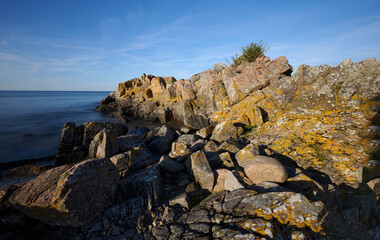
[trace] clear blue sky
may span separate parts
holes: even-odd
[[[173,0],[161,1],[143,1],[49,0],[45,1],[33,0],[0,0],[0,90],[115,90],[118,83],[140,76],[144,73],[162,76],[173,76],[178,79],[187,78],[194,74],[212,67],[215,63],[223,62],[239,51],[241,47],[253,41],[263,40],[271,49],[266,54],[272,59],[281,56],[286,56],[295,69],[301,64],[317,65],[326,64],[334,65],[349,57],[356,62],[371,57],[380,58],[380,0],[310,1],[238,1]]]

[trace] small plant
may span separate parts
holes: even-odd
[[[251,132],[256,126],[254,126],[245,124],[242,126],[243,130],[243,134],[247,134]]]
[[[326,159],[321,152],[321,149],[317,148],[319,147],[314,146],[310,146],[315,152],[315,154],[311,154],[319,160],[323,162],[324,163],[326,163],[327,160]]]
[[[232,61],[233,61],[232,65],[235,67],[239,66],[241,63],[245,61],[250,62],[254,62],[258,56],[259,57],[262,54],[269,50],[269,47],[265,46],[262,40],[258,43],[251,42],[248,46],[242,47],[242,51],[240,57],[237,53],[236,55],[232,57]]]

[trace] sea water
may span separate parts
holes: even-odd
[[[95,108],[102,99],[107,96],[110,92],[70,91],[0,91],[0,163],[26,159],[40,158],[56,154],[58,147],[61,132],[65,122],[72,122],[79,124],[92,121],[107,122],[117,122],[117,120],[106,115],[95,111]]]

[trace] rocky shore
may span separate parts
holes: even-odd
[[[53,167],[24,166],[3,172],[1,180],[28,175],[25,181],[8,185],[0,190],[0,239],[380,239],[380,173],[379,150],[380,62],[375,59],[369,59],[354,63],[347,59],[335,67],[324,65],[317,67],[301,65],[295,73],[284,56],[271,60],[262,54],[254,63],[244,63],[237,67],[216,64],[213,69],[196,74],[187,80],[145,75],[119,84],[117,90],[101,101],[97,110],[111,114],[126,123],[129,118],[145,119],[160,122],[162,126],[150,129],[144,126],[129,130],[125,124],[101,123],[65,124]],[[183,127],[175,129],[168,126],[173,121]]]

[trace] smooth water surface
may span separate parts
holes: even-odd
[[[116,122],[118,121],[102,113],[97,112],[94,110],[100,101],[110,93],[108,92],[87,92],[83,91],[79,92],[59,91],[0,91],[0,163],[18,160],[44,157],[55,154],[58,148],[61,131],[65,122],[74,122],[78,124],[85,122],[95,121],[110,122]]]

